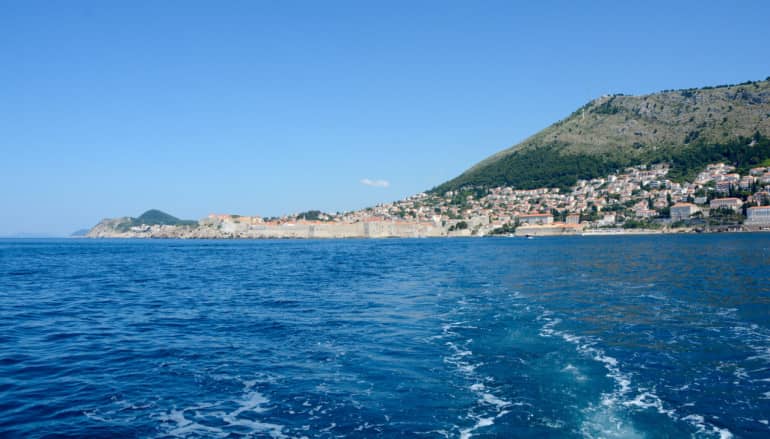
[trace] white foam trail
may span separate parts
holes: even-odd
[[[461,430],[460,435],[460,439],[468,439],[472,436],[472,432],[480,428],[486,427],[490,426],[494,424],[494,417],[489,417],[487,418],[478,418],[475,425],[467,429]]]
[[[449,349],[452,354],[444,357],[444,362],[452,365],[467,379],[474,383],[468,389],[477,396],[478,406],[471,408],[468,414],[469,418],[475,421],[473,425],[460,431],[460,438],[465,439],[471,438],[476,430],[493,425],[497,419],[509,413],[506,408],[517,404],[513,404],[494,394],[492,389],[488,389],[484,383],[491,377],[481,377],[476,370],[484,364],[480,362],[473,363],[473,353],[468,346],[472,343],[472,338],[461,341],[448,341],[444,343]],[[442,325],[442,338],[451,337],[459,339],[460,335],[455,329],[478,329],[467,322],[456,322]],[[482,414],[476,414],[478,410]]]
[[[731,439],[735,436],[727,429],[720,428],[712,425],[706,422],[703,416],[699,415],[688,415],[680,419],[687,422],[696,428],[698,433],[702,435],[717,436],[721,439]]]
[[[583,382],[587,380],[587,377],[583,374],[580,371],[577,367],[571,364],[567,364],[562,370],[562,371],[571,375],[575,380],[579,382]]]
[[[715,426],[709,423],[700,415],[679,416],[675,409],[666,407],[663,401],[652,390],[639,388],[632,391],[632,384],[630,375],[622,371],[616,358],[609,356],[601,349],[596,347],[597,341],[592,338],[577,336],[555,328],[562,320],[553,316],[551,312],[546,311],[537,319],[546,322],[541,326],[540,335],[544,337],[559,337],[575,346],[578,352],[603,364],[607,372],[607,376],[615,382],[615,391],[601,395],[600,407],[590,406],[586,411],[593,414],[584,422],[581,431],[585,437],[633,438],[644,437],[619,415],[618,408],[641,410],[653,409],[675,421],[685,421],[695,427],[701,435],[717,436],[721,439],[730,439],[734,436],[728,429]],[[770,399],[770,391],[764,395]],[[632,398],[628,395],[632,393],[637,394]]]
[[[502,399],[487,391],[486,386],[482,383],[476,383],[470,386],[470,390],[479,395],[479,402],[489,405],[494,406],[501,410],[512,405],[512,403],[508,401]]]
[[[257,413],[261,413],[267,410],[261,406],[266,403],[270,401],[258,392],[254,391],[248,393],[245,398],[241,402],[241,406],[230,414],[233,416],[237,416],[244,412],[248,411],[252,411]]]
[[[158,419],[170,428],[163,436],[186,437],[193,435],[205,437],[228,437],[231,433],[224,428],[205,425],[195,420],[204,418],[215,417],[222,421],[228,426],[234,426],[248,428],[250,434],[266,435],[275,439],[282,439],[286,437],[283,432],[283,426],[239,417],[245,412],[262,413],[269,410],[263,406],[270,402],[264,395],[251,389],[256,385],[256,381],[244,381],[246,393],[243,398],[237,401],[238,407],[229,412],[219,411],[201,413],[200,410],[220,407],[225,402],[211,403],[205,403],[179,410],[175,408],[168,412],[160,415]]]
[[[645,392],[638,394],[633,400],[625,401],[622,404],[627,407],[633,407],[642,409],[655,408],[660,414],[664,414],[671,418],[675,418],[675,411],[672,409],[666,409],[661,399],[656,394],[649,392]]]
[[[87,417],[92,420],[94,420],[100,422],[108,423],[112,422],[110,420],[100,416],[95,413],[97,413],[96,409],[91,411],[83,411],[82,413]]]
[[[209,436],[224,437],[227,435],[222,429],[214,427],[206,426],[188,419],[184,415],[185,410],[179,410],[173,409],[167,414],[161,415],[160,420],[163,422],[172,422],[176,424],[176,427],[167,432],[166,434],[174,437],[187,437],[194,433],[207,435]]]

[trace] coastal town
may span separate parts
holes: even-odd
[[[89,232],[89,237],[243,238],[306,238],[484,236],[531,236],[748,231],[770,230],[770,166],[753,167],[743,174],[723,162],[709,165],[691,181],[676,181],[669,176],[669,166],[665,164],[631,167],[603,178],[580,180],[568,190],[549,188],[523,190],[510,187],[481,188],[471,187],[442,194],[420,193],[402,200],[351,212],[331,213],[312,211],[272,218],[226,214],[212,214],[193,225],[139,224],[121,228],[121,219],[104,220]]]
[[[754,231],[770,229],[770,167],[754,167],[745,175],[739,174],[733,166],[717,163],[710,165],[691,182],[675,182],[668,178],[669,168],[666,164],[628,168],[622,172],[593,180],[580,180],[568,191],[552,188],[518,190],[508,187],[498,187],[487,190],[472,188],[439,196],[422,193],[399,202],[377,206],[370,210],[356,212],[342,217],[343,221],[368,219],[373,217],[398,221],[432,222],[447,227],[450,235],[487,235],[515,233],[519,235],[555,235],[575,233],[661,232],[666,231]]]

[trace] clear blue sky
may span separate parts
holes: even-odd
[[[666,89],[740,82],[770,76],[770,1],[716,2],[554,2],[350,1],[61,1],[0,1],[0,235],[23,233],[66,234],[92,225],[104,217],[138,215],[148,208],[160,208],[179,217],[197,219],[211,212],[276,215],[310,209],[337,211],[355,209],[421,192],[453,177],[476,162],[544,128],[591,99],[606,93],[640,94]],[[361,180],[388,180],[389,187],[367,186]]]

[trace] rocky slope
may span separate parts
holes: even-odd
[[[435,192],[440,193],[466,186],[480,186],[491,187],[507,185],[527,189],[543,186],[569,186],[579,178],[595,178],[619,167],[668,160],[684,148],[699,146],[707,147],[752,137],[757,133],[770,134],[770,79],[763,81],[748,82],[737,85],[668,91],[640,96],[611,95],[595,99],[574,112],[569,116],[523,141],[480,162],[459,176],[435,188]]]

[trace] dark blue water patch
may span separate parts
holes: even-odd
[[[734,235],[570,238],[533,240],[506,239],[285,241],[176,241],[0,240],[0,436],[21,437],[764,437],[770,435],[770,235]]]

